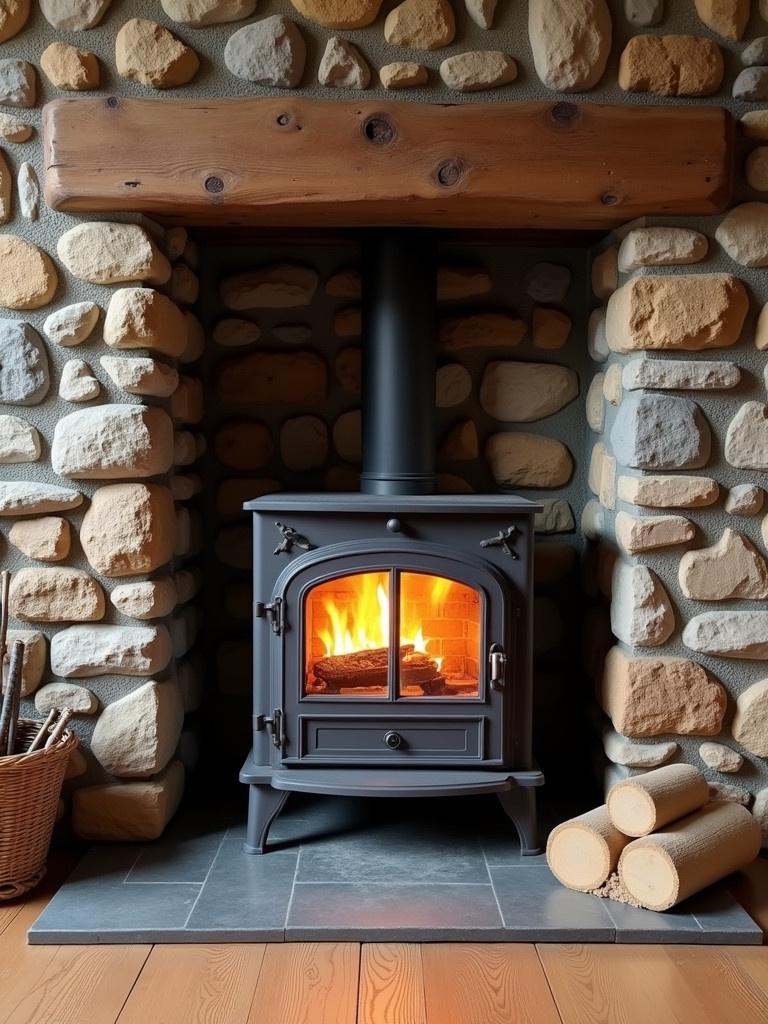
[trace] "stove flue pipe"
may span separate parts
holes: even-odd
[[[436,305],[437,272],[434,238],[424,230],[395,229],[371,234],[363,244],[363,468],[361,484],[362,493],[384,495],[431,494],[435,489],[435,435]]]

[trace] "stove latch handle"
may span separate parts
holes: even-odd
[[[507,657],[502,646],[497,643],[492,643],[489,650],[489,677],[491,687],[496,690],[502,690],[505,684],[506,674]]]

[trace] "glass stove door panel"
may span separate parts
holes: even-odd
[[[359,698],[371,697],[386,698],[390,693],[390,573],[386,571],[352,573],[327,580],[313,587],[305,597],[305,647],[304,696],[325,696]]]
[[[449,697],[476,698],[480,696],[483,596],[479,590],[461,582],[444,577],[420,572],[399,571],[397,604],[400,644],[398,682],[398,696],[402,698]]]

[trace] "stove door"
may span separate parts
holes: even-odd
[[[460,556],[434,544],[377,550],[349,553],[350,544],[309,553],[294,562],[278,594],[282,598],[283,628],[273,646],[274,681],[280,684],[284,717],[283,764],[411,764],[451,766],[470,763],[501,766],[508,755],[505,724],[511,717],[515,690],[509,654],[514,645],[514,601],[508,582],[487,561],[471,556]]]

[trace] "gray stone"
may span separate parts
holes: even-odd
[[[617,562],[613,573],[611,597],[611,628],[616,637],[628,646],[655,647],[666,642],[674,631],[675,617],[668,595],[656,574],[645,566]]]
[[[36,332],[29,324],[17,320],[0,319],[0,402],[26,406],[39,404],[47,395],[50,383],[47,354],[44,345]]]
[[[743,765],[743,757],[736,751],[722,744],[714,742],[703,742],[699,748],[699,755],[707,767],[726,773],[734,773],[739,771]]]
[[[575,520],[569,503],[563,499],[539,499],[539,503],[543,506],[542,511],[534,515],[534,529],[537,534],[548,534],[572,532],[575,528]]]
[[[628,390],[652,389],[657,390],[723,390],[735,387],[741,381],[741,371],[737,363],[721,361],[685,360],[634,358],[623,367],[622,380],[623,387]]]
[[[664,0],[625,0],[624,7],[625,16],[628,22],[637,27],[649,27],[659,24],[664,16]]]
[[[768,100],[768,67],[763,66],[759,67],[749,67],[740,72],[733,83],[732,94],[735,99],[750,101],[763,101]]]
[[[578,379],[574,370],[557,364],[505,361],[492,361],[485,369],[480,388],[480,403],[487,414],[502,422],[531,422],[550,416],[559,411],[572,401],[578,394]]]
[[[670,760],[678,751],[678,743],[671,741],[650,744],[643,744],[634,742],[612,729],[606,729],[603,734],[603,744],[605,753],[609,760],[615,764],[633,768],[652,768],[663,764]]]
[[[745,46],[741,52],[741,61],[747,67],[764,65],[768,65],[768,36],[762,36],[754,39]]]
[[[559,303],[565,300],[571,281],[571,272],[568,267],[547,262],[540,262],[534,266],[525,278],[527,295],[537,302],[542,303]]]
[[[318,80],[321,85],[335,88],[366,89],[370,83],[371,75],[369,66],[355,46],[343,38],[333,36],[327,41],[318,72]]]
[[[67,678],[83,678],[106,674],[147,676],[162,672],[170,662],[172,654],[170,635],[164,625],[145,626],[89,625],[69,627],[55,634],[51,641],[51,669],[54,674]]]
[[[93,332],[99,317],[99,308],[94,302],[82,301],[61,308],[50,314],[46,319],[43,326],[44,332],[50,341],[65,347],[74,346],[84,342]]]
[[[16,107],[29,107],[34,106],[36,97],[36,74],[33,66],[24,60],[10,58],[0,59],[0,104]]]
[[[663,395],[629,395],[619,408],[611,432],[611,443],[615,456],[623,465],[641,469],[690,469],[703,467],[709,459],[711,444],[710,429],[699,406],[690,399]]]
[[[74,508],[82,504],[83,496],[80,492],[59,486],[31,481],[0,481],[0,516],[18,516],[30,514],[56,512]]]
[[[99,706],[98,698],[92,691],[80,685],[56,681],[40,688],[35,695],[35,707],[39,714],[46,716],[51,709],[62,710],[69,707],[75,714],[88,715],[95,714]]]
[[[53,27],[62,31],[73,32],[85,30],[92,28],[99,23],[112,0],[40,0],[40,7],[44,16]]]
[[[273,15],[241,28],[228,39],[224,52],[224,61],[230,72],[239,78],[263,85],[293,88],[299,85],[304,71],[306,56],[306,46],[300,30],[291,20],[281,15]]]
[[[38,460],[41,453],[40,436],[35,427],[18,417],[10,415],[0,415],[0,464],[7,464],[33,462]]]
[[[743,404],[729,424],[726,435],[724,450],[726,460],[733,466],[741,469],[768,470],[768,406],[756,401],[751,401]]]
[[[740,659],[768,660],[768,611],[733,611],[725,610],[706,612],[696,616],[689,621],[682,634],[683,643],[692,650],[702,653]]]

